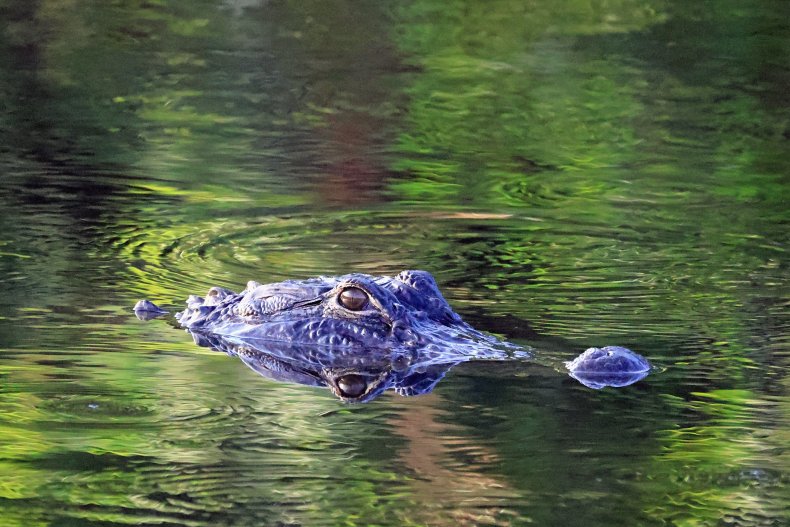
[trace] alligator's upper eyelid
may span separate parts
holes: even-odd
[[[340,292],[349,287],[354,287],[360,289],[366,293],[370,298],[375,298],[372,287],[368,283],[361,281],[357,281],[352,279],[339,283],[332,289],[330,294]]]
[[[367,293],[367,288],[365,284],[352,279],[351,280],[347,280],[339,283],[332,289],[337,290],[341,290],[348,287],[357,287],[366,291]]]

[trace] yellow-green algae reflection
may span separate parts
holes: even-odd
[[[223,525],[574,525],[780,526],[789,523],[788,244],[790,5],[766,0],[703,2],[666,1],[308,2],[237,0],[113,2],[8,0],[0,5],[0,396],[0,515],[2,526]],[[236,360],[196,346],[168,320],[142,324],[129,311],[144,296],[172,310],[207,288],[347,272],[392,273],[417,267],[433,272],[451,304],[474,326],[536,348],[536,363],[468,364],[453,369],[432,394],[414,398],[385,396],[368,405],[342,406],[328,391],[264,381]],[[624,344],[649,357],[658,368],[646,380],[625,389],[592,392],[552,368],[590,345]]]

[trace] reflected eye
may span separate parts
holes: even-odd
[[[368,295],[360,289],[355,287],[349,287],[342,291],[339,296],[339,303],[348,310],[354,311],[358,311],[364,308],[368,302]]]
[[[367,384],[365,380],[362,376],[355,374],[349,374],[337,379],[336,383],[341,395],[345,397],[355,398],[364,394],[367,388]]]

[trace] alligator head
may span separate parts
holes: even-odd
[[[492,344],[498,341],[471,328],[452,310],[440,292],[433,277],[425,271],[404,271],[394,277],[353,274],[337,277],[321,277],[298,281],[287,281],[263,285],[251,281],[241,293],[213,286],[204,297],[191,296],[187,302],[187,309],[175,315],[181,326],[193,332],[243,339],[269,340],[297,345],[326,346],[334,348],[364,348],[423,347],[434,344],[463,346],[482,342]]]
[[[531,353],[523,348],[477,331],[463,321],[450,307],[440,292],[433,277],[425,271],[404,271],[394,277],[356,274],[287,281],[263,285],[251,281],[241,293],[213,286],[204,297],[190,296],[185,310],[175,315],[180,325],[192,334],[196,343],[237,356],[261,375],[276,379],[330,387],[335,394],[347,401],[367,401],[389,388],[405,396],[428,392],[456,364],[474,359],[495,360],[531,358]],[[573,377],[591,388],[628,385],[646,376],[651,367],[644,358],[623,347],[607,347],[602,349],[592,348],[565,366]],[[151,302],[142,299],[134,308],[139,319],[150,319],[167,313]]]

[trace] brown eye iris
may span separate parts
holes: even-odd
[[[348,310],[354,311],[358,311],[364,308],[368,302],[368,297],[366,293],[360,289],[355,287],[349,287],[342,291],[339,296],[339,303]]]

